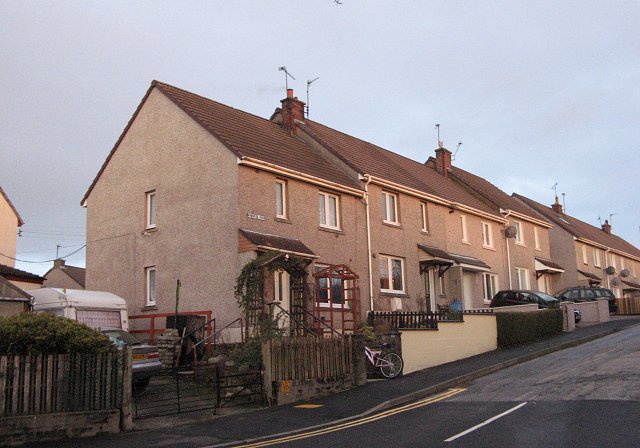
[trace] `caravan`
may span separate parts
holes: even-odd
[[[37,313],[44,312],[75,320],[93,328],[115,328],[128,331],[128,321],[127,306],[125,300],[121,297],[108,292],[53,288],[42,288],[28,291],[36,299],[33,308]]]

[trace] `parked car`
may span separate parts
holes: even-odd
[[[555,297],[562,301],[584,302],[593,301],[603,298],[608,299],[609,308],[609,312],[612,313],[616,312],[618,307],[613,293],[610,289],[597,287],[569,287],[571,288],[566,288],[556,293]]]
[[[539,291],[521,290],[504,290],[498,292],[493,298],[490,304],[490,307],[496,307],[531,304],[537,304],[539,308],[557,308],[559,305],[559,301],[555,298],[545,293]]]
[[[101,332],[111,340],[116,347],[120,350],[127,346],[132,347],[132,358],[133,386],[135,391],[140,392],[148,385],[152,376],[160,371],[162,367],[157,346],[146,344],[140,341],[128,332],[117,328],[111,328],[109,329],[101,329]]]
[[[575,308],[574,309],[574,314],[575,322],[576,324],[580,322],[581,320],[581,311]]]

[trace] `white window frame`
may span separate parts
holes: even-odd
[[[530,289],[530,285],[529,270],[525,268],[523,268],[515,267],[516,274],[516,278],[518,285],[517,284],[517,289],[528,290]],[[522,285],[521,280],[521,278],[524,278],[524,285]],[[520,276],[523,275],[523,277]]]
[[[617,273],[617,266],[615,256],[612,252],[610,262],[611,262],[611,266],[613,266]]]
[[[587,251],[587,247],[586,245],[582,245],[582,253],[583,263],[584,265],[588,265],[588,258]]]
[[[405,268],[405,264],[404,259],[391,255],[387,255],[379,254],[380,262],[380,268],[382,268],[383,259],[386,259],[386,272],[389,283],[389,288],[383,288],[380,285],[380,291],[386,293],[399,293],[404,294],[406,289]],[[392,265],[393,261],[400,261],[402,289],[393,289],[393,274]]]
[[[597,248],[593,248],[594,266],[597,267],[601,267],[601,263],[600,250]]]
[[[464,243],[465,243],[469,244],[468,235],[468,231],[467,227],[466,216],[465,215],[461,215],[460,217],[461,221],[462,241]]]
[[[539,234],[539,230],[537,226],[534,226],[534,242],[535,250],[540,251],[541,251],[541,248]]]
[[[486,248],[493,249],[494,247],[493,236],[493,232],[491,224],[487,222],[481,222],[482,229],[483,243],[483,247]]]
[[[283,219],[287,219],[288,215],[287,210],[288,206],[287,195],[287,181],[280,179],[276,179],[275,183],[276,203],[276,213],[275,211],[276,218]],[[279,201],[281,203],[282,211],[278,210],[278,205]],[[280,186],[280,191],[278,191],[278,186]]]
[[[498,291],[498,275],[491,273],[483,273],[483,286],[484,300],[485,304],[490,303],[493,297]]]
[[[331,193],[320,191],[318,196],[324,198],[324,209],[325,223],[322,222],[322,214],[319,210],[319,223],[320,227],[336,230],[340,230],[340,196]],[[336,224],[335,226],[329,223],[330,213],[330,205],[331,199],[335,199],[335,216]]]
[[[383,217],[383,221],[385,224],[396,225],[396,226],[400,224],[399,220],[398,207],[398,194],[384,191],[382,193]],[[391,210],[393,211],[393,217],[389,215]]]
[[[155,265],[145,267],[145,306],[155,306],[157,303],[157,270]]]
[[[623,256],[620,256],[620,271],[621,271],[625,269],[625,265],[624,258]]]
[[[636,263],[637,262],[633,261],[631,263],[631,270],[632,276],[633,278],[637,278]]]
[[[157,228],[157,201],[156,190],[150,190],[145,193],[145,229],[153,229]]]
[[[440,296],[446,296],[445,279],[444,275],[442,275],[436,274],[438,275],[440,292],[439,293]]]
[[[429,225],[428,212],[428,208],[427,203],[423,202],[420,203],[421,215],[421,226],[422,224],[421,230],[422,232],[429,233]]]
[[[513,225],[516,229],[516,234],[514,240],[516,244],[525,246],[524,228],[523,223],[519,221],[518,221],[513,220]]]

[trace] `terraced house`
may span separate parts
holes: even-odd
[[[541,216],[555,225],[550,231],[551,257],[565,267],[565,272],[561,274],[557,289],[574,286],[599,286],[612,289],[616,297],[640,296],[640,250],[613,233],[611,225],[607,221],[599,228],[564,213],[562,205],[556,200],[552,206],[548,207],[521,195],[514,195]]]
[[[264,263],[265,268],[280,266],[278,260],[296,259],[297,269],[270,268],[261,292],[264,303],[274,303],[301,319],[312,317],[342,331],[352,331],[369,310],[433,310],[459,300],[464,308],[483,307],[498,289],[539,285],[549,292],[555,285],[553,277],[563,269],[550,261],[550,222],[484,180],[451,165],[451,152],[441,147],[423,164],[305,118],[305,105],[290,92],[268,120],[163,83],[154,81],[81,202],[87,209],[87,288],[113,292],[127,299],[130,314],[149,316],[174,312],[177,279],[182,283],[180,311],[210,311],[222,326],[241,315],[233,294],[236,280],[244,265],[262,254],[274,255]]]

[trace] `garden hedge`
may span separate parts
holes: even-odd
[[[109,339],[98,331],[76,321],[46,313],[37,314],[27,313],[5,317],[0,317],[0,355],[28,355],[78,353],[103,353],[115,350],[115,346],[111,343]]]
[[[555,309],[541,310],[537,312],[525,313],[496,313],[498,338],[498,346],[502,348],[515,346],[529,343],[561,333],[563,329],[563,314],[561,309],[557,308]]]

